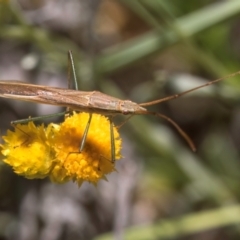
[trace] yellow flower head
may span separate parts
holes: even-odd
[[[53,146],[56,156],[55,166],[50,175],[50,179],[55,182],[64,182],[70,179],[77,182],[80,187],[83,181],[88,181],[95,184],[101,179],[105,179],[105,175],[115,170],[111,157],[111,148],[112,150],[110,135],[110,124],[107,118],[98,114],[93,114],[89,130],[84,147],[82,152],[79,151],[81,140],[89,118],[89,114],[83,113],[77,114],[75,113],[66,119],[59,127],[54,136]],[[121,142],[118,131],[114,128],[115,159],[119,159],[121,156],[120,154]]]
[[[69,117],[60,125],[50,123],[46,129],[43,125],[35,126],[33,122],[23,125],[20,124],[16,125],[14,131],[8,131],[6,136],[3,137],[5,142],[0,149],[4,157],[3,161],[11,166],[17,174],[24,176],[31,179],[36,178],[43,178],[49,176],[53,182],[62,183],[72,180],[77,182],[80,187],[83,181],[88,181],[95,184],[101,179],[106,179],[105,175],[115,170],[111,154],[112,148],[110,134],[110,125],[109,120],[105,117],[97,114],[93,114],[91,124],[87,136],[83,151],[79,153],[80,144],[89,118],[89,114],[84,113],[74,114]],[[121,141],[118,132],[114,126],[114,134],[115,156],[116,161],[120,156]]]
[[[36,127],[33,122],[30,122],[26,125],[17,124],[14,131],[8,130],[7,135],[3,137],[5,144],[2,145],[2,153],[5,157],[4,162],[10,165],[17,174],[25,176],[27,178],[33,179],[34,178],[42,178],[47,177],[52,167],[52,163],[55,156],[55,153],[51,146],[52,145],[51,141],[53,133],[50,126],[46,130],[43,125]]]

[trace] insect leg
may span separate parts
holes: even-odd
[[[68,63],[70,63],[70,66],[68,66],[68,88],[70,88],[70,87],[71,71],[73,75],[74,84],[74,88],[75,90],[79,90],[76,74],[72,52],[70,51],[68,51]],[[82,152],[83,149],[86,141],[86,139],[89,129],[92,117],[92,115],[90,112],[89,117],[85,130],[80,144],[79,152]],[[71,70],[70,68],[71,65]]]
[[[75,68],[73,58],[72,53],[69,49],[68,54],[68,89],[71,89],[71,76],[73,75],[74,84],[74,88],[75,90],[79,90],[78,84],[76,76]],[[67,106],[66,111],[68,111],[71,109],[68,107]]]
[[[131,115],[127,117],[120,125],[116,126],[119,130],[130,118],[134,116],[135,115]]]
[[[86,139],[89,129],[92,117],[92,113],[90,113],[89,116],[89,118],[85,129],[84,132],[80,145],[79,153],[80,151],[81,153],[83,149],[86,141]]]
[[[72,53],[69,49],[68,54],[68,88],[71,89],[70,78],[71,80],[71,71],[73,75],[74,84],[74,88],[75,90],[79,90],[77,79],[76,74],[75,67],[73,59]],[[71,70],[70,68],[71,65]]]
[[[111,149],[111,162],[114,163],[115,161],[115,145],[114,130],[113,125],[112,116],[109,117],[110,123],[110,133]]]
[[[26,123],[28,122],[41,120],[46,118],[50,118],[58,116],[62,116],[66,114],[68,112],[59,112],[61,113],[50,114],[37,117],[30,118],[24,119],[13,121],[12,120],[11,124],[14,125],[22,123]]]

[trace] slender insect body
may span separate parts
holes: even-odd
[[[87,92],[69,89],[58,88],[54,87],[42,86],[31,84],[15,81],[8,81],[0,80],[0,97],[40,103],[68,107],[71,109],[85,112],[90,113],[97,113],[106,115],[119,114],[137,114],[137,112],[148,111],[142,107],[138,104],[129,100],[122,100],[97,91]]]
[[[177,98],[188,93],[223,80],[240,74],[240,71],[229,75],[226,77],[215,80],[203,85],[196,87],[184,92],[163,98],[148,102],[138,104],[129,100],[122,100],[97,91],[87,92],[78,90],[71,51],[68,55],[71,63],[75,82],[75,90],[52,87],[35,85],[16,81],[8,81],[0,80],[0,97],[47,104],[66,107],[70,109],[90,113],[89,120],[81,143],[80,152],[83,148],[91,120],[91,114],[95,113],[113,116],[117,114],[132,115],[154,115],[166,120],[171,123],[188,143],[194,152],[195,147],[190,138],[173,120],[162,114],[148,111],[145,107],[161,103],[162,102]],[[114,162],[114,148],[112,122],[110,123],[111,131],[112,159]],[[109,121],[112,121],[111,117]]]

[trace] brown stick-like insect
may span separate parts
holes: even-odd
[[[129,100],[122,100],[105,94],[98,91],[94,91],[90,92],[52,87],[30,84],[18,81],[0,80],[0,97],[33,102],[53,105],[66,107],[70,109],[90,113],[89,118],[80,146],[80,152],[83,150],[91,120],[92,113],[96,113],[110,116],[110,130],[111,136],[112,158],[113,163],[115,159],[115,149],[113,132],[112,117],[118,114],[131,115],[154,115],[164,119],[171,123],[187,142],[194,152],[196,149],[191,139],[173,120],[164,115],[157,112],[149,111],[144,107],[153,105],[173,99],[177,98],[193,91],[213,84],[236,75],[240,74],[240,70],[225,77],[212,81],[200,86],[191,89],[184,92],[153,101],[138,104]],[[77,90],[77,84],[71,51],[68,55],[72,67],[75,83],[75,87]],[[36,118],[30,118],[31,121],[42,118],[41,116]],[[57,114],[46,115],[46,117],[56,116]],[[18,123],[22,120],[18,121]]]

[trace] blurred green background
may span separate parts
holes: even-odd
[[[97,188],[85,182],[80,189],[75,184],[55,185],[46,180],[27,180],[15,175],[10,168],[1,163],[0,172],[0,239],[49,240],[76,239],[184,239],[203,240],[240,239],[240,163],[239,159],[240,127],[240,76],[235,76],[216,84],[194,92],[183,97],[148,108],[167,115],[179,124],[191,138],[197,147],[197,152],[193,153],[187,144],[171,125],[153,116],[134,116],[119,130],[123,139],[122,160],[117,163],[117,172],[109,175],[108,182],[100,182]],[[236,0],[223,1],[215,0],[190,1],[164,0],[61,0],[31,0],[8,1],[0,0],[0,80],[17,80],[49,86],[67,87],[67,51],[72,50],[74,57],[80,90],[99,90],[110,95],[124,99],[130,99],[139,103],[153,100],[177,93],[240,70],[240,1]],[[51,106],[0,99],[0,129],[3,136],[10,127],[10,121],[57,112],[63,109]],[[115,117],[115,124],[120,123],[125,117]],[[47,121],[62,121],[56,118]]]

